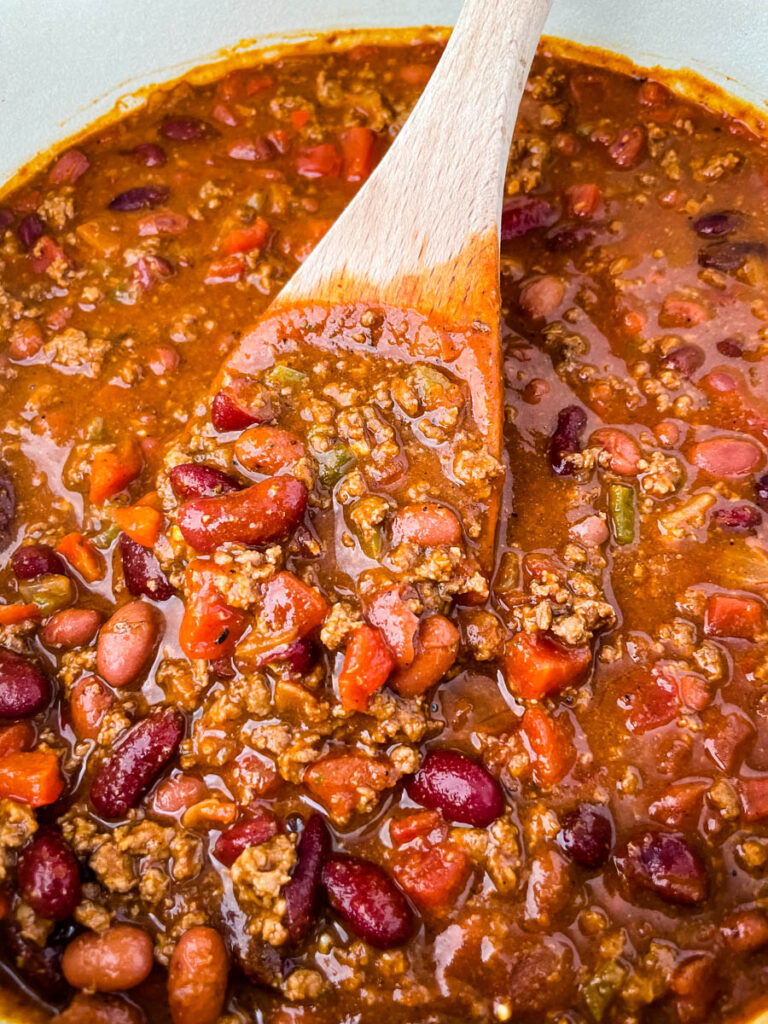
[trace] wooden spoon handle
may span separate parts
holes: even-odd
[[[492,318],[497,297],[495,284],[496,257],[492,267],[478,264],[486,249],[497,254],[503,183],[513,129],[529,68],[552,0],[467,0],[443,55],[426,89],[387,156],[320,245],[293,277],[276,301],[280,307],[310,300],[334,302],[375,302],[412,308],[449,319],[463,311],[482,317],[487,311]]]

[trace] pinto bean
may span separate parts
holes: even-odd
[[[44,645],[51,648],[72,649],[89,644],[97,633],[102,621],[100,613],[91,609],[65,609],[54,614],[44,625],[40,633],[40,639]]]
[[[295,463],[306,454],[305,446],[299,437],[287,430],[275,426],[259,425],[248,428],[235,442],[234,451],[238,462],[248,470],[268,475],[273,475]]]
[[[461,525],[455,513],[449,508],[434,502],[422,502],[417,504],[408,505],[399,510],[393,522],[393,538],[397,544],[406,541],[426,547],[442,545],[457,545],[461,539]]]
[[[138,927],[126,924],[115,924],[102,933],[88,932],[77,936],[65,949],[62,960],[62,970],[67,981],[75,988],[98,992],[110,992],[130,989],[142,983],[150,974],[153,964],[153,949],[152,940],[146,932]]]
[[[221,1012],[225,998],[229,966],[227,954],[223,939],[215,929],[205,926],[195,926],[185,932],[174,950],[169,966],[167,986],[169,1007],[174,1024],[215,1024]]]
[[[199,777],[182,773],[164,781],[157,788],[153,797],[152,808],[155,814],[162,816],[173,816],[187,809],[204,798],[208,794],[208,789],[204,781]]]
[[[89,994],[77,993],[67,1009],[53,1019],[52,1024],[146,1024],[146,1017],[139,1007],[127,1001],[124,997],[117,995]]]
[[[762,455],[759,448],[753,441],[742,438],[722,436],[700,441],[691,448],[690,457],[692,463],[712,476],[722,478],[738,478],[752,473],[761,463]]]
[[[30,358],[37,354],[44,344],[44,337],[42,329],[36,321],[28,318],[21,318],[11,330],[9,341],[9,352],[11,359],[19,361]]]
[[[287,538],[303,517],[307,503],[307,491],[305,486],[293,477],[285,476],[263,480],[242,491],[215,497],[194,499],[183,504],[179,509],[178,524],[185,540],[200,553],[211,553],[225,542],[237,542],[249,545],[259,545]]]
[[[97,646],[97,667],[100,675],[112,686],[121,687],[134,681],[146,664],[151,655],[158,637],[159,627],[155,611],[152,606],[141,600],[136,600],[118,609],[101,629]]]
[[[613,427],[599,428],[590,438],[590,444],[604,449],[609,454],[609,469],[618,475],[633,476],[637,474],[641,451],[639,444],[630,434]]]
[[[554,312],[562,303],[565,293],[565,286],[561,279],[553,275],[546,275],[528,282],[521,288],[519,303],[524,312],[534,319],[543,318]]]
[[[394,673],[388,680],[389,685],[402,696],[415,696],[424,692],[439,681],[454,664],[458,653],[459,633],[454,624],[442,615],[432,615],[420,624],[417,637],[417,650],[414,661],[408,668]]]
[[[73,688],[70,697],[70,710],[73,729],[79,740],[96,739],[104,716],[113,703],[113,697],[104,684],[96,676],[89,676],[80,680]]]

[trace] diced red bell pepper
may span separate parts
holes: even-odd
[[[59,761],[57,755],[51,752],[29,751],[7,753],[0,760],[0,797],[6,797],[25,802],[34,807],[44,806],[55,802],[63,791],[64,783],[59,770]]]
[[[365,181],[373,169],[375,142],[375,134],[370,128],[359,126],[354,126],[344,130],[340,133],[339,138],[342,154],[342,176],[346,182],[358,182]]]
[[[130,507],[114,509],[112,515],[114,522],[134,541],[144,547],[152,548],[158,540],[163,521],[163,514],[149,505],[138,504]]]
[[[258,216],[251,225],[238,229],[234,229],[227,234],[222,245],[223,251],[228,255],[232,255],[250,251],[257,248],[262,248],[266,243],[269,237],[270,229],[266,220]]]
[[[35,738],[34,726],[28,721],[19,721],[0,728],[0,759],[9,754],[29,750],[33,745]]]
[[[56,549],[83,578],[86,582],[90,583],[104,578],[106,569],[103,557],[90,540],[78,532],[73,532],[64,536],[56,546]]]
[[[751,640],[763,629],[764,623],[763,605],[757,600],[736,595],[720,594],[712,594],[708,599],[705,616],[705,633],[709,636],[737,638]]]
[[[575,750],[571,739],[560,722],[539,707],[531,707],[524,714],[521,729],[530,756],[533,769],[534,780],[541,785],[554,785],[566,775],[575,760]]]
[[[307,124],[310,118],[309,112],[305,109],[293,110],[291,114],[291,123],[293,128],[298,131]]]
[[[567,648],[547,636],[520,632],[507,642],[502,660],[502,667],[508,685],[513,692],[526,699],[538,699],[581,681],[587,674],[591,661],[591,651],[585,647]]]
[[[244,268],[244,263],[240,255],[234,254],[212,262],[209,267],[204,283],[209,284],[232,283],[237,281],[241,278]]]
[[[18,623],[30,618],[40,618],[40,609],[34,604],[11,603],[13,604],[0,605],[0,625],[10,625]]]
[[[427,850],[415,848],[401,852],[393,865],[393,872],[399,884],[418,907],[425,913],[438,914],[454,907],[466,884],[471,868],[468,856],[457,844],[445,841]]]
[[[396,845],[401,846],[415,839],[425,838],[437,830],[447,832],[447,827],[440,813],[435,810],[420,810],[392,820],[390,826],[390,836]]]
[[[369,697],[385,683],[395,665],[395,661],[379,630],[366,625],[356,627],[349,640],[345,653],[343,666],[338,678],[339,695],[343,706],[349,710],[366,711]]]

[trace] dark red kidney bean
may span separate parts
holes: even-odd
[[[285,901],[285,923],[291,940],[296,943],[302,940],[309,930],[317,914],[321,890],[323,868],[331,849],[331,836],[323,817],[318,813],[313,813],[306,822],[299,840],[296,865],[290,881],[283,890],[283,897]]]
[[[677,370],[684,378],[689,378],[704,364],[705,358],[703,350],[697,346],[692,344],[679,346],[667,352],[661,361],[664,368]]]
[[[693,227],[697,234],[703,237],[720,237],[731,233],[741,227],[742,219],[738,214],[725,211],[706,214],[696,219],[693,223]]]
[[[20,242],[27,250],[31,249],[35,243],[44,234],[44,226],[42,221],[38,214],[34,212],[30,212],[22,219],[17,228],[17,234]]]
[[[563,849],[575,862],[584,867],[595,868],[602,866],[607,860],[611,849],[613,834],[610,818],[605,810],[587,804],[583,804],[563,816],[558,842]]]
[[[757,479],[755,486],[755,499],[759,507],[765,511],[768,511],[768,474],[766,474]]]
[[[739,269],[750,255],[754,255],[760,258],[768,258],[768,246],[761,242],[753,241],[745,241],[741,242],[725,242],[715,243],[700,250],[698,256],[698,262],[700,266],[728,272]]]
[[[268,422],[274,418],[274,411],[270,403],[261,401],[257,403],[249,393],[250,389],[248,381],[235,381],[226,388],[217,392],[211,404],[211,420],[216,430],[222,432],[241,431],[251,426]]]
[[[29,581],[44,575],[67,575],[67,566],[63,558],[49,545],[40,543],[35,543],[18,547],[11,557],[11,569],[18,580]]]
[[[34,839],[20,852],[17,869],[17,879],[21,894],[35,912],[46,918],[60,920],[71,916],[81,899],[81,885],[78,862],[72,850],[60,833],[52,829],[45,829],[37,834]]]
[[[234,679],[237,673],[231,658],[226,658],[222,657],[209,661],[208,666],[211,671],[216,676],[221,679]]]
[[[280,830],[280,826],[276,817],[268,811],[261,809],[256,810],[251,818],[235,825],[220,835],[214,847],[214,855],[227,867],[231,867],[237,859],[247,848],[260,845],[277,835]]]
[[[23,937],[17,927],[9,922],[4,929],[5,946],[10,961],[37,996],[54,1005],[60,1005],[70,997],[72,991],[64,977],[61,965],[63,949],[74,931],[70,923],[57,926],[48,938],[46,945],[42,947]]]
[[[719,353],[729,358],[740,358],[743,354],[743,347],[741,343],[737,338],[728,337],[716,343],[716,347]]]
[[[12,226],[15,218],[13,213],[8,207],[0,207],[0,232],[5,232]]]
[[[166,577],[154,552],[136,542],[126,534],[122,533],[119,540],[119,547],[125,583],[128,590],[133,596],[144,596],[160,602],[167,601],[173,594],[173,590]]]
[[[153,712],[130,728],[125,736],[99,766],[91,784],[90,795],[93,805],[99,814],[106,818],[121,818],[136,805],[160,772],[171,759],[178,748],[184,733],[184,719],[181,713],[170,707]]]
[[[410,798],[427,808],[440,811],[450,821],[465,823],[480,828],[487,827],[503,813],[505,805],[503,792],[498,782],[484,767],[457,750],[443,749],[429,752],[415,775],[410,778],[407,784],[407,791]]]
[[[79,609],[73,608],[63,610],[56,613],[47,621],[41,630],[39,636],[41,641],[46,647],[60,649],[72,649],[89,644],[96,635],[103,619],[98,611],[90,609]]]
[[[572,405],[566,407],[559,412],[556,427],[551,439],[549,449],[549,459],[551,467],[557,475],[565,476],[573,474],[573,466],[566,456],[581,452],[581,435],[587,423],[586,412],[579,406]]]
[[[343,854],[335,854],[328,859],[321,875],[331,907],[342,917],[356,935],[373,946],[384,949],[398,946],[407,942],[413,931],[413,913],[404,895],[387,873],[373,862]]]
[[[137,158],[140,162],[149,167],[162,166],[167,162],[167,157],[162,147],[154,143],[143,143],[138,145],[131,150],[131,154]]]
[[[631,887],[649,890],[668,902],[685,905],[692,905],[702,901],[706,895],[707,884],[705,867],[702,860],[682,834],[655,831],[646,831],[629,840],[614,857],[615,865],[619,873]]]
[[[153,207],[166,203],[170,195],[170,190],[167,186],[157,185],[148,185],[133,188],[125,191],[114,197],[108,205],[109,209],[120,212],[129,212]]]
[[[194,117],[165,118],[160,128],[160,132],[164,137],[176,141],[196,141],[214,135],[215,131],[209,123]]]
[[[31,717],[44,709],[50,702],[52,690],[50,681],[40,668],[24,656],[4,648],[0,648],[0,719],[11,719]]]
[[[177,523],[184,538],[199,553],[213,553],[222,543],[237,542],[248,545],[259,545],[287,538],[303,517],[307,503],[307,490],[303,483],[290,476],[281,476],[263,480],[242,491],[214,497],[194,499],[180,506]]]
[[[736,531],[754,529],[762,522],[762,515],[758,509],[750,505],[735,505],[728,508],[718,509],[712,514],[712,520],[718,527],[731,531]]]
[[[620,168],[627,169],[634,167],[640,158],[645,147],[646,135],[645,130],[642,126],[634,125],[620,131],[613,143],[608,147],[608,153],[612,161]]]
[[[241,490],[242,486],[237,479],[216,468],[197,463],[185,463],[173,467],[169,473],[169,480],[173,491],[176,497],[184,500],[196,498],[212,497]]]
[[[559,215],[549,202],[542,198],[530,197],[514,197],[503,204],[500,235],[502,243],[522,236],[533,230],[550,226],[557,220]]]
[[[310,639],[302,638],[269,651],[249,661],[253,668],[258,668],[271,663],[279,661],[286,662],[290,670],[298,674],[305,674],[313,667],[317,660],[318,653],[316,645]]]
[[[11,540],[16,508],[15,488],[10,477],[4,468],[0,464],[0,550],[4,549]]]
[[[545,239],[545,248],[551,252],[569,252],[582,245],[591,243],[595,235],[595,229],[584,225],[566,224],[548,233]]]

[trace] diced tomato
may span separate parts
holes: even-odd
[[[138,504],[133,507],[113,509],[112,517],[116,524],[133,540],[144,547],[152,548],[158,540],[163,520],[163,514],[151,506]]]
[[[332,178],[338,177],[341,170],[341,158],[335,146],[327,143],[316,146],[303,148],[299,151],[296,158],[296,166],[298,174],[307,178],[327,177]]]
[[[427,850],[412,848],[399,854],[393,865],[393,872],[399,884],[413,901],[423,912],[438,914],[454,907],[466,884],[471,868],[469,858],[462,848],[455,843],[443,842]]]
[[[680,710],[680,698],[677,680],[669,673],[662,671],[656,671],[648,677],[643,679],[633,688],[623,686],[618,705],[628,711],[627,720],[627,729],[639,735],[669,723],[676,717]]]
[[[246,86],[245,91],[247,96],[255,95],[270,88],[274,85],[274,77],[266,73],[249,75],[246,80]]]
[[[244,263],[242,259],[239,255],[231,255],[212,262],[209,267],[205,280],[206,284],[230,283],[238,281],[241,277],[244,269]]]
[[[369,128],[358,126],[354,126],[342,131],[339,136],[339,140],[342,154],[342,177],[349,182],[358,182],[366,180],[373,168],[373,164],[375,144],[375,133]]]
[[[54,164],[49,172],[48,177],[49,182],[54,185],[67,184],[72,185],[83,175],[90,165],[88,158],[83,152],[77,149],[71,149],[62,154]]]
[[[420,621],[401,596],[401,589],[397,584],[378,592],[370,602],[366,615],[368,620],[380,633],[393,656],[398,668],[404,669],[411,665],[415,656],[415,640]]]
[[[105,577],[105,563],[102,555],[88,539],[78,532],[74,532],[64,536],[55,548],[83,578],[87,582],[92,583]]]
[[[289,152],[293,138],[293,133],[287,129],[275,129],[267,133],[267,137],[279,154],[284,155]]]
[[[137,226],[138,234],[142,236],[169,235],[178,235],[184,232],[190,223],[187,217],[169,210],[157,210],[139,219]]]
[[[338,678],[339,695],[343,706],[349,710],[366,711],[369,697],[385,683],[396,663],[379,630],[366,625],[356,627],[346,647],[343,666]]]
[[[739,788],[745,820],[752,822],[768,817],[768,776],[743,779],[739,781]]]
[[[689,782],[685,781],[673,784],[665,793],[650,805],[649,814],[653,819],[662,823],[671,828],[678,828],[687,823],[692,824],[700,809],[703,796],[710,786],[710,782],[693,780]]]
[[[502,668],[508,685],[513,692],[524,698],[538,699],[584,680],[591,663],[591,652],[587,647],[566,648],[547,636],[520,632],[507,642],[502,660]]]
[[[258,621],[258,628],[248,638],[245,644],[238,651],[238,658],[245,660],[271,652],[306,636],[322,624],[329,610],[329,604],[319,590],[304,583],[292,573],[285,571],[278,573],[268,581],[262,598]]]
[[[387,758],[370,756],[362,753],[336,753],[327,755],[308,767],[303,780],[310,792],[320,800],[337,820],[347,819],[361,799],[361,790],[370,789],[377,793],[395,785],[401,775]]]
[[[30,750],[33,745],[35,738],[35,730],[30,721],[19,721],[0,728],[0,759],[9,754]]]
[[[401,846],[418,838],[425,838],[435,831],[447,832],[447,827],[439,812],[435,810],[420,810],[392,820],[390,824],[390,836],[396,845]]]
[[[291,112],[291,123],[293,128],[298,131],[308,123],[310,116],[309,112],[305,109],[299,109]]]
[[[98,451],[94,456],[91,467],[89,496],[91,503],[100,504],[121,491],[140,474],[143,464],[143,459],[139,448],[131,437],[120,442],[114,450]]]
[[[43,273],[53,264],[58,261],[64,260],[66,263],[64,252],[60,246],[56,243],[48,235],[42,235],[35,244],[30,257],[31,266],[34,272],[38,274]]]
[[[424,692],[439,681],[456,661],[459,645],[459,632],[450,620],[440,615],[432,615],[420,623],[417,638],[417,650],[415,658],[410,666],[393,674],[388,684],[402,696],[415,696]]]
[[[708,599],[705,616],[705,633],[709,636],[736,638],[754,640],[764,627],[763,606],[758,600],[735,595],[721,594],[712,594]]]
[[[749,741],[755,737],[755,728],[746,718],[736,713],[727,715],[720,715],[714,722],[707,724],[707,738],[704,745],[707,752],[720,769],[729,773],[733,772],[737,762],[745,752],[745,748]]]
[[[245,612],[227,605],[216,586],[216,577],[221,571],[213,563],[195,558],[188,566],[186,576],[189,596],[179,629],[179,642],[186,655],[191,659],[211,660],[232,655],[239,640],[249,624],[249,617]]]
[[[535,781],[541,785],[553,785],[558,782],[567,774],[575,759],[575,751],[572,741],[559,719],[555,719],[542,709],[537,707],[527,709],[523,717],[521,729],[530,756]]]
[[[263,248],[269,238],[270,230],[268,223],[262,217],[258,217],[249,226],[239,229],[234,229],[227,234],[222,245],[223,251],[228,255],[233,255],[238,253],[247,252],[257,248]]]
[[[40,611],[36,604],[27,604],[15,603],[11,604],[0,605],[0,625],[10,625],[18,623],[30,618],[40,618]]]
[[[51,752],[23,751],[5,754],[0,760],[0,796],[19,800],[27,803],[34,807],[44,806],[55,802],[63,791],[64,783],[59,770],[59,761],[57,755]]]
[[[95,221],[89,221],[79,225],[74,229],[77,235],[98,254],[107,257],[114,256],[120,249],[121,245],[119,233],[112,224]]]
[[[237,119],[226,104],[220,103],[213,108],[212,115],[218,121],[231,127],[235,127],[238,123]]]

